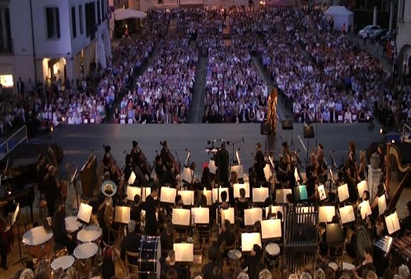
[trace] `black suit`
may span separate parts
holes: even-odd
[[[254,166],[257,176],[257,180],[260,181],[264,181],[265,183],[266,179],[265,174],[264,175],[265,159],[263,153],[260,151],[258,151],[255,156],[255,162]]]
[[[229,154],[227,150],[222,148],[217,154],[215,163],[218,168],[218,178],[219,182],[224,183],[224,186],[229,187]]]
[[[226,247],[232,246],[235,242],[235,235],[233,233],[225,231],[223,231],[218,235],[217,244],[217,248],[219,248],[223,242],[224,241],[226,241]]]
[[[150,195],[146,198],[145,208],[146,212],[145,223],[145,230],[147,235],[151,236],[155,236],[157,233],[157,226],[156,211],[156,207],[154,202],[154,198]]]
[[[165,232],[163,232],[160,237],[161,246],[162,250],[166,250],[169,251],[173,250],[173,241],[170,235],[169,235]]]
[[[132,232],[134,233],[130,233],[122,240],[121,247],[121,258],[124,262],[126,256],[126,252],[124,251],[135,252],[139,252],[140,244],[140,236],[138,233]],[[128,260],[130,264],[137,265],[138,261],[134,258],[132,258]]]

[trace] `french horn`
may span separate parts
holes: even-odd
[[[117,186],[113,181],[109,180],[108,180],[102,183],[101,190],[104,195],[108,197],[111,197],[115,195],[117,191]]]

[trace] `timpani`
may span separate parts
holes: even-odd
[[[43,226],[39,226],[31,229],[24,234],[22,240],[27,250],[28,254],[38,259],[42,258],[46,253],[50,252],[52,243],[53,231],[46,231]]]

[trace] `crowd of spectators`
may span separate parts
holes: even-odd
[[[130,91],[124,97],[115,113],[115,117],[121,123],[185,123],[187,120],[189,107],[193,92],[198,55],[196,49],[191,43],[193,22],[195,21],[196,15],[188,10],[176,10],[169,13],[164,13],[160,22],[165,22],[165,19],[169,20],[170,26],[167,35],[159,40],[157,54],[151,63],[141,76],[137,77],[135,91]]]
[[[207,46],[208,60],[206,87],[205,105],[203,119],[203,123],[232,123],[261,122],[265,119],[267,112],[267,96],[268,92],[267,87],[253,62],[251,54],[257,50],[260,44],[254,29],[254,25],[252,15],[248,11],[239,9],[232,11],[229,17],[225,11],[206,11],[211,14],[213,20],[209,23],[204,35],[199,38],[203,46]],[[224,41],[223,33],[224,28],[231,33],[231,42]]]
[[[252,58],[259,58],[264,70],[279,88],[281,97],[292,112],[296,122],[342,122],[346,123],[371,121],[375,117],[390,125],[411,119],[410,79],[383,70],[379,61],[350,40],[346,34],[333,32],[327,19],[320,9],[281,9],[268,7],[224,10],[216,9],[193,9],[157,10],[149,11],[139,32],[131,37],[127,36],[115,43],[106,71],[94,63],[92,77],[84,76],[78,80],[57,76],[47,82],[45,91],[41,83],[26,82],[26,89],[18,87],[17,98],[4,99],[0,106],[0,133],[8,135],[18,126],[26,123],[33,132],[39,127],[55,126],[63,122],[70,124],[93,123],[103,123],[110,119],[115,123],[186,123],[194,90],[195,78],[199,57],[207,58],[203,123],[263,122],[266,117],[268,89]],[[156,48],[158,52],[148,66],[148,59]]]

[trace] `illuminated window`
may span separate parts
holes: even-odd
[[[47,33],[47,38],[52,39],[56,39],[60,38],[60,30],[59,13],[59,9],[56,7],[50,7],[46,8],[46,13]]]
[[[10,73],[10,75],[0,75],[0,83],[1,83],[3,87],[13,87],[13,77]]]

